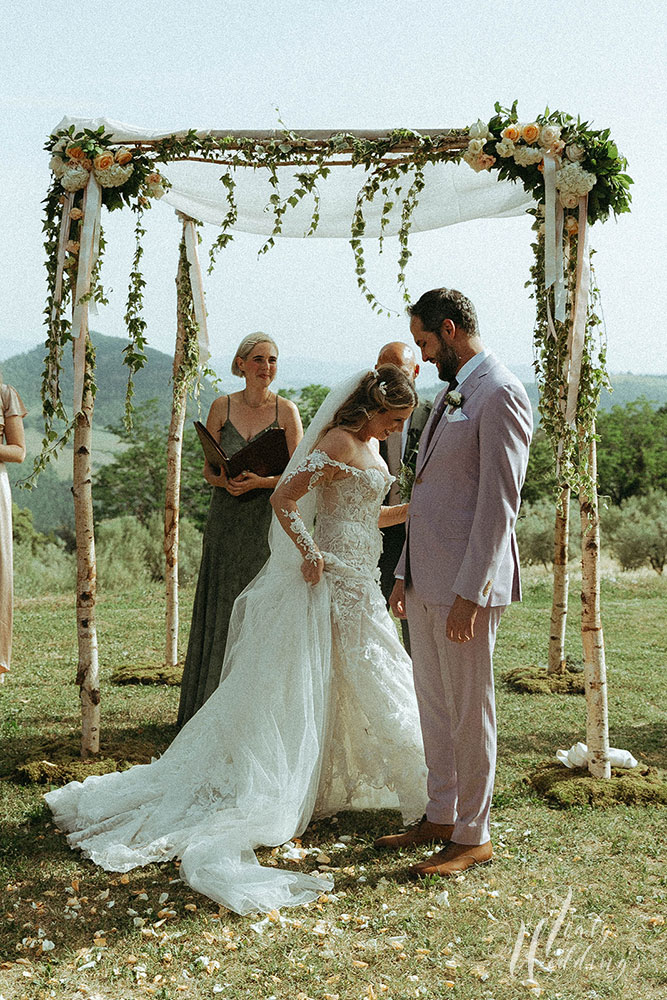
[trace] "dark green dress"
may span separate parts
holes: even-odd
[[[261,569],[269,556],[268,535],[272,514],[270,503],[271,489],[259,489],[242,499],[232,496],[222,487],[214,487],[203,539],[202,558],[194,603],[191,627],[181,686],[178,722],[181,727],[195,714],[217,687],[220,681],[230,616],[236,598]],[[228,399],[227,419],[220,432],[219,442],[229,457],[249,443],[231,423]],[[278,427],[278,402],[276,398],[276,417],[269,427]]]

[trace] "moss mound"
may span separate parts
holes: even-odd
[[[122,769],[116,760],[109,758],[100,758],[84,761],[80,759],[67,762],[53,762],[46,759],[30,761],[16,768],[15,777],[22,784],[56,785],[60,786],[74,780],[82,781],[90,775],[99,775]],[[126,762],[125,767],[130,766]]]
[[[177,727],[173,725],[145,729],[142,733],[117,731],[103,738],[100,756],[82,761],[80,754],[80,736],[74,734],[63,739],[56,737],[30,744],[21,760],[10,767],[7,777],[22,784],[52,785],[57,786],[76,780],[82,781],[90,775],[99,775],[119,770],[124,770],[136,764],[145,764],[164,751],[176,734]]]
[[[183,665],[172,666],[163,664],[159,665],[152,663],[135,663],[131,665],[116,668],[111,675],[111,682],[116,685],[140,684],[145,685],[163,685],[178,686],[181,682],[183,670]]]
[[[619,804],[632,805],[654,805],[667,804],[667,783],[656,768],[640,767],[630,769],[612,768],[612,777],[608,780],[592,778],[586,768],[569,769],[557,762],[549,762],[539,766],[535,773],[526,781],[552,804],[560,808],[569,808],[575,806],[589,806],[604,808]]]
[[[548,674],[547,669],[534,664],[527,667],[517,667],[503,674],[502,679],[513,689],[523,693],[538,694],[564,694],[583,695],[585,691],[584,675],[580,666],[568,656],[566,672],[559,674]]]

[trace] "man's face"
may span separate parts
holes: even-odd
[[[443,340],[441,336],[434,332],[425,330],[419,317],[413,316],[410,323],[410,330],[424,362],[430,362],[435,364],[438,371],[439,377],[442,381],[449,382],[454,378],[459,367],[459,359],[453,347]]]

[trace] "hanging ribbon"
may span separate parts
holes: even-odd
[[[569,368],[568,389],[565,418],[571,426],[575,425],[581,368],[585,337],[589,290],[590,286],[590,266],[589,259],[587,213],[588,195],[579,199],[579,208],[575,300],[568,352],[569,356]]]
[[[567,297],[564,276],[564,264],[563,241],[564,217],[563,207],[558,201],[556,208],[556,234],[557,256],[557,273],[554,291],[555,309],[555,317],[557,321],[564,322],[566,318],[566,305]]]
[[[62,297],[62,287],[65,261],[66,259],[66,246],[69,239],[69,235],[71,220],[71,212],[74,200],[74,193],[70,192],[66,195],[62,213],[58,246],[56,272],[53,297],[52,319],[55,319]]]
[[[207,326],[203,280],[198,255],[198,239],[194,221],[189,217],[177,212],[179,216],[183,221],[183,229],[187,258],[189,265],[189,273],[195,316],[198,326],[199,364],[204,364],[211,356]]]
[[[548,290],[554,285],[554,298],[556,319],[562,322],[565,318],[565,292],[563,258],[563,218],[562,207],[557,203],[556,182],[556,162],[553,154],[545,153],[543,164],[543,171],[545,191],[545,250],[544,254],[545,286],[548,298]]]
[[[91,171],[84,195],[83,212],[83,220],[80,243],[72,325],[72,335],[74,339],[74,393],[73,410],[75,415],[82,410],[86,344],[88,332],[88,302],[87,297],[90,291],[92,273],[95,263],[96,249],[99,245],[99,232],[101,220],[101,189],[92,171]]]

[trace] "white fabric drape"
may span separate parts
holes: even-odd
[[[425,169],[425,184],[412,220],[412,231],[425,231],[479,218],[498,218],[522,215],[534,202],[522,185],[499,182],[495,174],[484,172],[476,173],[462,163],[428,164]],[[220,182],[220,175],[230,168],[213,163],[186,161],[159,165],[160,172],[173,184],[162,200],[185,214],[203,222],[220,225],[228,210],[227,190]],[[319,211],[320,219],[315,236],[323,238],[348,238],[357,195],[367,176],[363,167],[340,167],[332,170],[326,179],[318,183],[321,200]],[[273,227],[273,215],[265,209],[275,189],[269,184],[268,170],[238,167],[234,174],[238,215],[234,230],[269,236]],[[74,125],[75,129],[104,127],[118,143],[154,140],[183,130],[148,130],[102,118],[90,120],[66,117],[58,125],[55,131]],[[289,207],[283,218],[282,237],[302,238],[309,231],[314,201],[307,195],[295,208]],[[394,205],[383,233],[388,236],[397,233],[400,227],[402,205],[410,185],[410,173],[398,182],[402,192],[392,199]],[[375,201],[364,209],[367,237],[379,237],[383,198],[377,194]],[[280,197],[288,197],[295,188],[294,167],[278,168]]]

